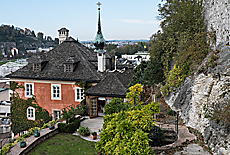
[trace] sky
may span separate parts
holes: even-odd
[[[39,32],[43,32],[45,36],[51,36],[53,39],[58,36],[58,30],[63,27],[69,29],[70,36],[77,38],[81,41],[94,40],[96,34],[98,17],[97,4],[98,0],[27,0],[0,0],[0,24],[13,25],[22,29],[27,28],[34,30],[36,34]],[[127,39],[131,40],[138,39],[149,39],[149,37],[160,29],[159,22],[156,17],[158,16],[158,8],[157,6],[162,0],[100,0],[101,4],[101,12],[102,32],[105,40],[111,40],[118,39],[122,40]]]

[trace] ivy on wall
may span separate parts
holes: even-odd
[[[18,89],[23,89],[23,86],[15,82],[11,82],[11,90],[13,90],[13,94],[11,94],[11,123],[12,121],[11,128],[12,132],[13,132],[16,134],[29,129],[29,128],[36,127],[40,127],[45,123],[49,122],[52,118],[49,114],[48,111],[39,106],[37,102],[36,103],[36,98],[34,95],[32,98],[28,98],[27,100],[20,98],[19,94],[15,91]],[[27,108],[30,106],[35,108],[35,121],[29,120],[27,118]]]

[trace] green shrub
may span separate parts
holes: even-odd
[[[79,118],[77,119],[73,122],[68,124],[64,123],[60,123],[58,124],[58,128],[59,132],[72,133],[76,131],[76,129],[78,129],[80,125],[80,119]]]
[[[162,146],[164,145],[164,141],[165,137],[163,131],[157,126],[153,126],[150,130],[148,137],[148,138],[152,140],[150,142],[149,140],[149,145],[153,147],[156,146]]]
[[[168,110],[167,113],[168,115],[173,116],[177,113],[176,112],[172,110]]]
[[[148,135],[151,128],[156,123],[153,118],[153,115],[159,113],[160,109],[159,103],[152,102],[151,104],[145,105],[138,104],[137,106],[131,106],[128,110],[122,111],[118,113],[112,113],[114,114],[104,116],[103,130],[100,134],[100,141],[95,144],[97,150],[105,154],[121,155],[143,155],[152,154],[152,149],[150,148]]]
[[[94,136],[98,134],[96,132],[92,132],[92,133],[90,134]]]
[[[124,110],[128,109],[128,105],[124,103],[123,103],[122,99],[118,98],[114,98],[110,103],[106,104],[104,108],[105,108],[105,112],[103,113],[108,114],[110,114],[117,113]]]
[[[79,129],[79,133],[83,136],[87,136],[90,135],[90,131],[88,127],[80,127]]]

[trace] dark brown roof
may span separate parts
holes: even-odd
[[[58,30],[58,32],[61,31],[69,31],[69,30],[65,28],[62,28]]]
[[[32,56],[28,61],[28,65],[24,67],[9,75],[7,76],[10,78],[36,79],[43,79],[71,81],[79,81],[83,80],[91,82],[99,82],[100,80],[100,73],[97,72],[97,58],[96,53],[90,50],[80,43],[72,38],[71,38],[56,47],[52,50],[50,52],[39,55]],[[69,61],[74,62],[76,62],[76,64],[73,72],[64,72],[64,63],[69,62]],[[43,67],[41,71],[33,71],[33,63],[43,63],[41,62],[45,62]]]
[[[125,98],[126,97],[126,93],[128,88],[128,84],[129,84],[131,80],[133,75],[133,71],[132,70],[128,70],[123,73],[117,72],[108,72],[103,80],[95,86],[89,89],[84,93],[87,95],[99,96],[108,97],[121,97]]]

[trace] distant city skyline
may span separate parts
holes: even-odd
[[[57,30],[64,27],[70,30],[70,36],[81,41],[94,40],[96,34],[97,28],[98,13],[97,10],[97,0],[86,0],[82,1],[66,0],[67,1],[59,0],[41,0],[37,1],[25,0],[0,0],[0,4],[1,24],[12,25],[23,29],[28,28],[35,31],[36,36],[38,32],[43,32],[45,36],[51,36],[53,40],[55,37],[58,38],[58,34]],[[155,18],[158,16],[158,8],[157,6],[162,0],[144,0],[140,1],[134,0],[127,0],[123,1],[119,0],[114,1],[110,0],[101,0],[101,12],[102,32],[105,40],[124,40],[147,39],[153,34],[157,32],[160,28],[159,25],[160,21]]]

